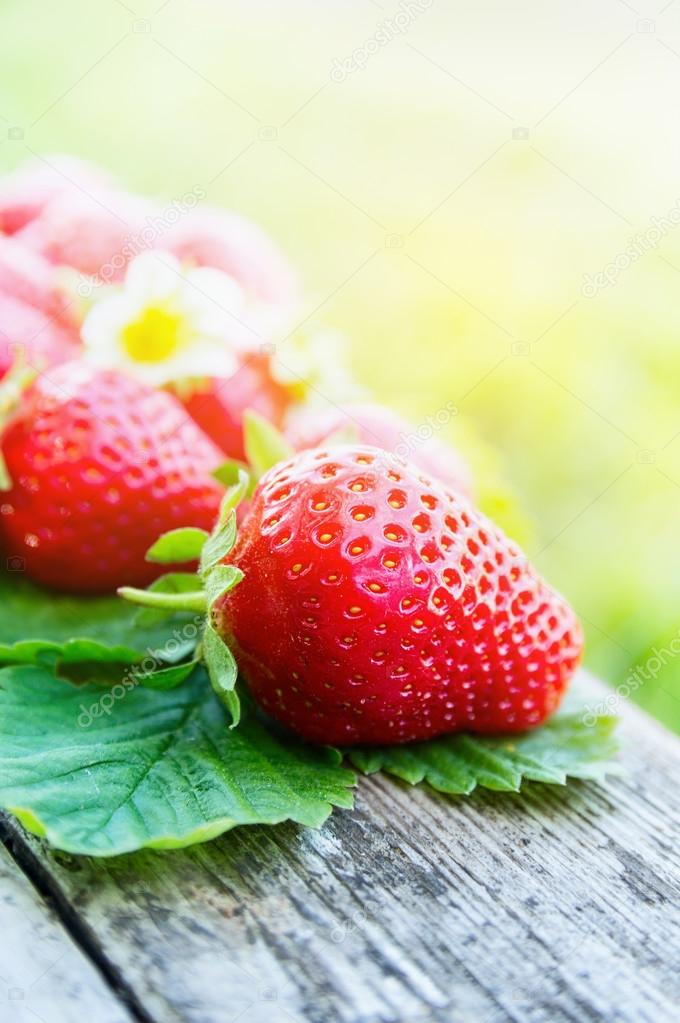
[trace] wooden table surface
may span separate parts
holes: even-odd
[[[481,792],[467,798],[451,798],[378,776],[360,781],[354,811],[336,811],[320,832],[289,825],[240,828],[207,845],[181,851],[92,860],[54,852],[5,818],[0,852],[0,1022],[13,1023],[129,1023],[140,1020],[179,1023],[355,1023],[449,1021],[456,1023],[585,1023],[669,1023],[680,1019],[680,741],[639,711],[628,706],[622,709],[626,775],[607,784],[571,783],[567,788],[529,785],[522,796]]]

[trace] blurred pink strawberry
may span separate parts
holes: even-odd
[[[227,302],[231,320],[223,339],[230,349],[244,347],[231,335],[242,328],[248,340],[265,339],[282,323],[297,299],[297,282],[293,270],[276,244],[258,226],[231,212],[174,203],[166,208],[118,188],[105,174],[79,160],[51,158],[0,181],[0,295],[3,299],[0,343],[32,344],[33,335],[39,336],[51,358],[64,340],[60,330],[71,333],[75,327],[64,300],[53,284],[57,268],[65,267],[104,283],[123,283],[130,264],[151,248],[158,258],[178,259],[176,276],[190,278],[193,268],[197,274],[218,270],[243,297],[243,309],[236,315]],[[240,435],[239,400],[218,396],[223,381],[208,382],[201,398],[199,415],[208,417],[222,436]],[[260,383],[266,398],[254,402],[279,421],[290,398],[286,389],[268,377]],[[262,368],[243,370],[240,378],[247,380],[250,404],[254,401]],[[202,290],[194,285],[193,296],[197,303]],[[213,311],[219,311],[221,303],[213,300]],[[84,294],[72,281],[72,291]],[[85,282],[88,297],[91,292],[90,281]],[[141,362],[145,361],[143,337]],[[100,296],[95,295],[94,313]]]
[[[19,232],[17,238],[54,264],[70,266],[84,274],[95,276],[108,283],[122,279],[128,262],[146,247],[142,238],[147,216],[152,216],[156,209],[153,203],[113,188],[98,188],[89,193],[79,191],[57,194],[46,204],[40,215]]]
[[[78,193],[82,188],[85,192],[109,186],[111,181],[104,171],[78,158],[58,155],[30,162],[0,180],[0,232],[13,235],[41,214],[49,202],[58,196],[70,193]]]
[[[168,230],[158,241],[158,246],[174,253],[181,261],[219,269],[233,277],[250,297],[266,303],[285,305],[293,303],[297,297],[297,280],[295,272],[278,246],[260,227],[235,213],[211,207],[190,211]]]
[[[76,331],[67,327],[40,309],[30,305],[6,293],[0,292],[0,377],[4,376],[20,351],[26,361],[37,368],[47,367],[68,360],[79,352],[79,341]]]
[[[59,287],[55,269],[40,256],[25,247],[14,238],[0,235],[0,377],[6,372],[16,356],[16,346],[20,346],[27,361],[36,364],[51,365],[71,357],[80,347],[77,323],[77,306]]]
[[[456,493],[471,496],[472,482],[470,469],[460,453],[435,435],[436,425],[426,424],[416,427],[388,408],[375,404],[349,404],[342,409],[334,407],[321,411],[308,409],[296,413],[291,419],[286,432],[291,443],[298,450],[319,446],[335,433],[342,431],[352,431],[359,443],[381,448],[411,462],[423,471],[446,484]]]
[[[45,161],[37,161],[0,180],[0,232],[18,235],[24,243],[53,263],[70,266],[83,273],[100,277],[106,282],[121,280],[129,260],[151,246],[171,252],[183,263],[220,269],[235,279],[251,299],[276,305],[291,305],[298,296],[296,275],[279,247],[260,227],[235,213],[213,207],[187,208],[178,217],[174,207],[172,219],[161,205],[124,191],[102,170],[76,158],[52,157]]]
[[[0,293],[5,293],[63,321],[70,326],[75,323],[75,310],[73,301],[59,285],[56,269],[41,256],[15,238],[0,234]]]

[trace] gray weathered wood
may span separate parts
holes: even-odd
[[[131,1023],[132,1018],[106,985],[90,961],[77,947],[70,936],[13,861],[4,847],[0,845],[0,946],[2,950],[0,965],[0,1019],[20,1023],[79,1023],[89,1019],[98,1023]]]
[[[424,1021],[548,1023],[667,1023],[678,1018],[680,999],[680,858],[678,852],[680,809],[680,742],[636,709],[624,710],[625,762],[631,774],[604,787],[579,782],[565,788],[530,785],[522,796],[485,793],[454,799],[379,777],[360,781],[355,811],[337,811],[319,833],[292,826],[241,828],[208,845],[174,853],[144,853],[115,860],[88,861],[53,853],[12,824],[15,849],[69,910],[75,909],[88,944],[105,971],[125,985],[148,1020],[189,1023],[246,1023]]]

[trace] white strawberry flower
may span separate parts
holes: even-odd
[[[185,268],[169,253],[150,251],[141,254],[130,262],[122,285],[107,287],[88,313],[81,329],[88,360],[100,367],[125,370],[154,386],[193,377],[230,376],[238,367],[237,353],[256,344],[260,337],[247,323],[247,313],[244,295],[238,283],[224,272],[207,267]]]

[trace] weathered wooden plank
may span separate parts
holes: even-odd
[[[680,743],[635,708],[624,713],[626,778],[613,780],[606,789],[580,782],[563,789],[531,785],[522,796],[485,793],[455,800],[379,777],[361,781],[355,811],[338,811],[319,833],[290,826],[240,829],[209,845],[175,853],[145,853],[117,860],[87,861],[52,853],[12,824],[16,847],[29,868],[46,870],[55,895],[76,912],[95,953],[113,975],[119,975],[152,1020],[188,1023],[239,1023],[423,1021],[550,1023],[665,1023],[676,1018],[680,995],[680,857],[678,851],[680,811]]]
[[[0,941],[2,951],[0,962],[0,1019],[20,1023],[82,1023],[83,1019],[104,1023],[131,1023],[132,1018],[104,982],[88,958],[81,952],[55,916],[16,865],[5,848],[0,844]]]

